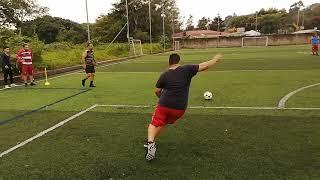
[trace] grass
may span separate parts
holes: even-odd
[[[320,179],[320,147],[320,110],[284,110],[190,109],[184,117],[175,125],[168,127],[157,143],[158,149],[157,159],[150,164],[143,160],[144,150],[142,146],[146,133],[146,128],[151,118],[153,108],[125,108],[97,107],[57,129],[0,159],[0,179],[176,179]],[[230,106],[275,107],[283,96],[296,89],[319,82],[320,58],[307,55],[308,46],[285,46],[283,47],[182,50],[183,63],[196,63],[209,59],[217,52],[224,53],[224,60],[215,68],[208,72],[200,74],[194,79],[191,88],[189,105],[194,106]],[[154,85],[161,72],[166,67],[168,54],[147,56],[118,65],[97,68],[97,88],[13,121],[0,126],[0,153],[18,143],[95,104],[112,104],[155,105],[157,101],[153,94]],[[19,88],[0,92],[0,121],[54,102],[80,92],[79,85],[82,75],[78,74],[71,75],[51,80],[52,87],[43,87],[42,83],[34,89]],[[314,87],[300,92],[288,100],[287,107],[320,107],[320,87]],[[208,90],[214,92],[214,100],[210,102],[203,101],[202,94]]]
[[[56,43],[58,44],[52,44],[45,47],[41,57],[43,59],[40,66],[38,68],[42,68],[41,66],[44,66],[53,69],[81,64],[81,59],[85,48],[80,45],[74,45],[62,44]],[[95,47],[95,57],[97,61],[103,61],[116,59],[129,56],[128,51],[129,47],[125,44],[113,44],[110,46],[107,44],[100,44]],[[152,46],[153,53],[161,52],[162,48],[160,44],[156,43],[152,45],[148,44],[144,44],[142,47],[144,54],[150,54],[150,50]]]

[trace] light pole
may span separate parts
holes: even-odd
[[[152,21],[151,6],[151,0],[149,0],[149,28],[150,32],[149,30],[150,41],[151,53],[151,55],[153,50],[152,47]]]
[[[90,31],[89,15],[88,10],[88,5],[87,0],[85,0],[86,8],[87,22],[87,26],[88,40],[89,44],[91,42]]]
[[[165,27],[165,10],[164,12],[165,8],[163,4],[163,11],[161,17],[162,15],[163,27],[163,34],[164,48],[164,53],[166,50],[166,42]]]
[[[258,12],[256,12],[256,18],[255,27],[255,31],[257,31],[258,21]]]
[[[220,32],[220,16],[218,12],[218,32]]]
[[[130,32],[129,17],[129,11],[128,4],[128,0],[126,0],[126,11],[127,25],[127,36],[128,42],[130,45]]]

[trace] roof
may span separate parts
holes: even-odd
[[[312,29],[310,30],[303,30],[292,33],[295,34],[312,34],[316,32],[320,32],[320,30]]]
[[[228,35],[228,33],[215,31],[209,30],[196,30],[194,31],[188,31],[177,33],[173,35],[173,38],[178,38],[176,39],[183,38],[204,38],[213,37],[224,36]]]

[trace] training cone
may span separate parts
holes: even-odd
[[[51,84],[49,82],[45,82],[45,86],[49,86]]]

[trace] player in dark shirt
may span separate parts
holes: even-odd
[[[92,43],[88,43],[87,45],[87,49],[86,50],[83,54],[83,68],[84,68],[86,73],[86,77],[82,80],[82,86],[85,87],[86,80],[89,79],[90,81],[90,87],[97,87],[94,84],[95,72],[95,68],[96,62],[94,56],[93,45]]]
[[[0,60],[2,68],[2,71],[4,75],[4,80],[5,88],[7,89],[16,86],[13,81],[13,76],[12,67],[10,61],[10,51],[9,47],[5,47],[2,54],[1,55]],[[8,85],[8,76],[10,79],[10,85]]]
[[[182,66],[179,64],[180,60],[180,56],[177,54],[171,54],[169,60],[169,69],[162,74],[157,82],[156,87],[155,93],[159,100],[158,105],[155,110],[152,119],[152,121],[148,128],[148,139],[144,147],[146,148],[146,155],[145,157],[147,161],[152,161],[155,157],[156,147],[155,140],[159,134],[163,131],[164,127],[169,124],[173,124],[179,119],[183,116],[187,108],[188,103],[189,89],[191,82],[192,78],[199,72],[205,71],[217,63],[222,57],[221,55],[216,55],[212,60],[202,63],[198,65],[186,65]]]

